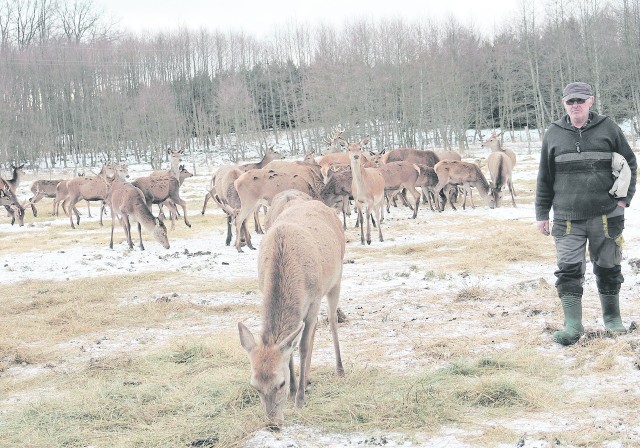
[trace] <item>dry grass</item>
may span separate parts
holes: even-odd
[[[47,392],[18,411],[7,415],[1,429],[0,443],[10,446],[27,442],[30,447],[67,446],[155,447],[160,446],[234,446],[263,425],[261,405],[257,396],[249,387],[246,354],[226,335],[215,338],[176,340],[170,347],[141,357],[104,358],[91,361],[75,373],[50,375],[42,386]],[[524,351],[494,358],[464,359],[445,368],[421,375],[402,375],[375,368],[355,369],[338,381],[330,370],[316,369],[305,407],[301,409],[288,408],[287,420],[339,432],[375,430],[418,432],[434,432],[443,424],[466,424],[471,414],[476,418],[496,418],[526,409],[544,409],[555,401],[552,390],[557,381],[552,365],[542,369],[548,362],[534,353]]]

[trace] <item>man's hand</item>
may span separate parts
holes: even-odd
[[[550,234],[549,227],[549,220],[545,220],[543,221],[537,221],[536,224],[539,230],[543,235],[547,236]]]
[[[618,201],[617,204],[619,207],[626,208],[626,203],[623,201]]]

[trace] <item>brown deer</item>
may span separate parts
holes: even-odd
[[[352,175],[352,192],[355,204],[358,211],[358,220],[360,224],[361,236],[361,243],[365,245],[364,224],[363,219],[366,219],[367,226],[366,239],[367,244],[371,244],[371,217],[374,217],[378,227],[379,239],[382,243],[383,237],[381,228],[382,210],[384,201],[385,179],[377,168],[367,167],[364,166],[365,159],[362,147],[369,143],[369,136],[365,136],[359,142],[349,143],[343,139],[339,139],[340,144],[347,149],[350,159]]]
[[[226,189],[227,185],[221,186],[218,183],[217,179],[219,175],[221,176],[230,169],[238,169],[242,172],[252,169],[259,169],[264,167],[273,160],[283,159],[285,157],[279,152],[274,150],[274,145],[270,145],[265,152],[265,154],[259,162],[225,166],[220,167],[212,177],[211,182],[211,187],[205,196],[204,202],[201,214],[204,215],[207,205],[209,199],[213,198],[217,191],[216,188],[216,183],[220,189],[220,187]]]
[[[158,217],[161,219],[164,219],[163,206],[167,206],[169,210],[170,214],[171,226],[171,230],[175,230],[175,222],[176,218],[179,214],[176,205],[171,198],[167,198],[163,203],[158,204],[160,209]],[[193,174],[186,169],[184,165],[180,165],[178,169],[178,181],[180,186],[182,186],[184,180],[190,177],[193,177]]]
[[[180,197],[179,193],[180,183],[178,179],[171,174],[165,172],[164,174],[160,174],[141,177],[132,182],[133,185],[141,190],[144,195],[147,204],[150,210],[153,204],[160,204],[170,198],[175,205],[180,205],[182,209],[184,222],[187,227],[192,227],[187,216],[187,203]]]
[[[17,219],[19,227],[24,225],[24,207],[19,202],[17,197],[6,180],[0,177],[0,205],[4,206],[8,214],[12,218],[11,223],[12,226]]]
[[[180,174],[180,166],[181,158],[184,153],[184,149],[176,150],[172,150],[171,148],[167,148],[167,153],[169,157],[170,166],[169,170],[163,170],[153,171],[150,176],[164,175],[168,173],[179,179]]]
[[[69,216],[71,227],[76,228],[73,222],[73,215],[75,214],[78,226],[80,223],[80,214],[75,205],[81,200],[92,201],[102,201],[102,205],[100,213],[100,225],[102,225],[102,220],[104,204],[109,188],[109,180],[115,178],[123,179],[129,176],[126,164],[116,164],[109,161],[103,168],[100,174],[95,176],[81,176],[71,179],[66,182],[67,195],[62,205],[66,212]],[[62,186],[62,181],[58,186]]]
[[[437,197],[439,197],[440,193],[446,184],[461,185],[465,190],[469,190],[471,186],[477,188],[479,193],[485,200],[490,208],[495,208],[495,194],[482,172],[479,166],[474,163],[455,161],[445,161],[438,162],[435,166],[434,169],[438,177],[438,183],[434,189]],[[440,211],[444,210],[444,204],[441,204]],[[455,206],[451,203],[453,209],[456,210]]]
[[[153,216],[146,202],[144,195],[141,190],[131,184],[120,179],[113,179],[109,186],[109,193],[107,197],[107,201],[111,210],[111,235],[109,248],[113,249],[113,235],[116,217],[118,218],[124,230],[129,248],[133,250],[133,245],[129,217],[133,217],[138,223],[138,228],[140,244],[140,249],[145,250],[142,239],[141,227],[143,226],[152,233],[155,239],[166,249],[170,249],[166,227],[160,219]]]
[[[314,339],[322,297],[326,296],[328,304],[327,312],[334,346],[336,375],[344,376],[337,329],[337,311],[340,292],[345,248],[344,232],[335,211],[315,199],[290,201],[265,234],[261,242],[258,260],[258,282],[263,295],[262,310],[262,333],[257,339],[241,321],[238,326],[241,345],[247,351],[251,367],[250,385],[258,392],[268,420],[275,425],[284,424],[284,407],[288,397],[292,398],[296,407],[303,407],[309,377]],[[293,355],[294,350],[298,344],[300,354],[299,377],[296,385]]]
[[[338,139],[343,135],[341,134],[346,130],[339,125],[334,127],[330,135],[328,133],[322,140],[327,146],[322,154],[328,154],[332,153],[341,152],[341,147],[338,142]]]
[[[21,179],[25,175],[24,168],[24,164],[17,166],[11,164],[12,172],[12,177],[8,179],[0,178],[2,181],[2,188],[9,197],[11,197],[14,202],[13,206],[4,206],[8,214],[11,218],[11,225],[13,225],[17,219],[19,227],[24,225],[24,206],[18,202],[16,191]]]
[[[244,172],[235,180],[234,185],[239,197],[241,206],[239,210],[226,206],[225,211],[235,217],[236,237],[235,247],[239,252],[243,252],[241,248],[243,234],[241,230],[246,219],[263,205],[269,205],[274,196],[279,192],[290,189],[296,189],[304,192],[315,198],[319,198],[319,193],[323,185],[322,179],[313,168],[304,164],[291,163],[286,169],[254,169]],[[246,232],[245,243],[250,249],[254,249],[248,232]]]
[[[490,153],[487,159],[487,164],[492,182],[492,187],[495,194],[496,207],[499,207],[502,201],[502,189],[504,185],[507,185],[511,195],[513,207],[516,207],[514,190],[512,182],[512,162],[506,153],[495,151]]]
[[[396,195],[408,191],[411,193],[414,198],[413,204],[408,204],[413,211],[412,218],[416,219],[421,195],[416,188],[416,183],[420,174],[420,169],[417,164],[403,160],[384,163],[380,163],[381,154],[371,154],[380,172],[383,176],[385,181],[385,189],[386,207],[387,213],[390,213],[390,204],[394,199]]]
[[[343,219],[343,228],[347,229],[346,217],[351,215],[350,205],[350,201],[353,197],[352,192],[352,187],[353,177],[351,171],[351,165],[345,166],[335,166],[330,169],[327,176],[323,181],[325,185],[322,188],[320,194],[322,201],[328,206],[339,209],[342,213]]]
[[[53,180],[37,180],[32,183],[30,189],[33,194],[29,201],[34,217],[38,217],[37,216],[38,211],[35,204],[44,198],[56,198],[56,188],[58,184],[63,180],[61,179],[55,179]],[[55,211],[55,207],[52,213],[52,215]]]
[[[0,189],[0,206],[10,206],[8,207],[15,205],[15,200],[7,193],[6,193],[4,189]]]
[[[503,148],[502,143],[500,137],[502,133],[493,132],[489,138],[481,144],[482,148],[486,147],[491,149],[493,152],[500,151],[506,154],[511,160],[512,164],[512,169],[516,164],[516,155],[514,151],[508,148]]]
[[[265,217],[265,231],[272,227],[277,217],[289,206],[291,201],[304,200],[302,201],[312,200],[311,196],[298,190],[291,189],[289,190],[285,190],[275,195],[270,205]]]
[[[434,167],[436,163],[440,161],[440,159],[437,153],[431,150],[422,150],[411,148],[398,148],[388,151],[384,151],[380,159],[380,163],[382,164],[395,161],[408,161],[412,163]]]
[[[436,208],[433,207],[436,202],[435,186],[436,187],[438,183],[438,176],[433,168],[423,165],[418,165],[420,170],[420,174],[416,182],[416,186],[420,187],[422,192],[422,198],[424,203],[429,203],[431,211],[439,210],[443,209],[447,201],[454,207],[454,204],[457,200],[458,192],[458,188],[456,185],[446,184],[437,198]]]

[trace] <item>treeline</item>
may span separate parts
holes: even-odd
[[[141,36],[122,33],[88,0],[63,1],[37,0],[0,0],[0,164],[46,161],[47,166],[62,164],[96,165],[100,160],[132,157],[159,167],[168,146],[221,151],[233,160],[242,159],[251,146],[267,147],[267,140],[289,145],[295,155],[325,149],[322,139],[338,123],[347,129],[344,136],[356,138],[370,133],[376,149],[401,146],[457,148],[463,150],[468,144],[467,129],[501,128],[504,132],[525,127],[539,133],[562,113],[561,90],[568,81],[583,80],[592,83],[596,93],[596,109],[620,122],[640,116],[640,0],[596,1],[557,1],[545,11],[537,11],[525,0],[517,22],[502,25],[491,39],[453,20],[443,23],[362,20],[338,27],[287,26],[274,32],[272,37],[264,42],[242,33],[185,30]]]

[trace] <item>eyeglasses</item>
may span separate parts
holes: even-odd
[[[579,104],[584,104],[586,101],[586,99],[580,98],[573,98],[568,100],[567,100],[564,102],[568,105],[572,105],[576,103]]]

